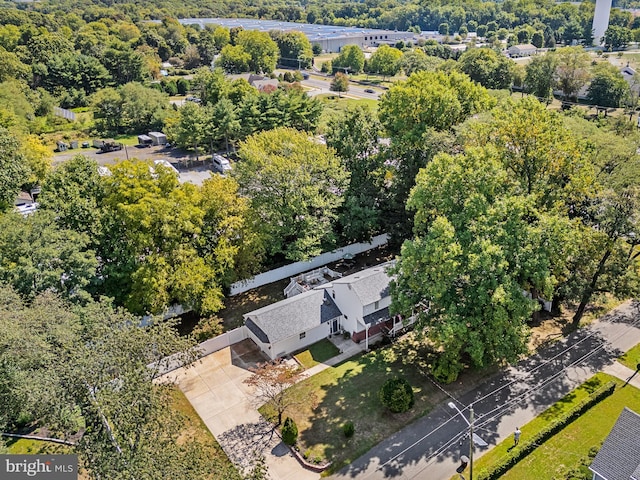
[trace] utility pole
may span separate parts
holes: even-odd
[[[474,414],[473,405],[470,405],[469,410],[470,408],[470,419],[469,423],[470,437],[470,480],[473,480],[473,463],[474,443],[473,438]]]
[[[469,480],[473,480],[473,463],[474,443],[476,443],[480,446],[487,446],[487,444],[484,440],[474,433],[474,416],[473,403],[469,407],[470,415],[470,419],[468,420],[459,408],[452,402],[448,403],[449,408],[456,410],[468,425],[470,446],[469,451],[469,461],[470,473]]]

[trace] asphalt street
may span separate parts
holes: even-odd
[[[465,415],[469,414],[468,406],[473,403],[475,414],[475,432],[490,445],[484,448],[476,448],[476,458],[503,440],[512,436],[515,427],[521,427],[523,440],[528,434],[523,426],[595,373],[612,364],[621,354],[640,342],[640,308],[638,303],[628,302],[591,325],[544,349],[539,353],[496,375],[474,391],[457,399],[451,398]],[[330,478],[335,480],[358,479],[366,480],[399,479],[449,480],[455,473],[461,455],[469,455],[469,441],[465,438],[468,427],[459,413],[444,405],[385,440],[361,457]]]

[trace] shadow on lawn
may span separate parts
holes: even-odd
[[[476,432],[491,446],[502,441],[497,432],[504,416],[531,409],[538,414],[566,395],[581,382],[567,373],[567,369],[576,368],[584,378],[600,370],[619,356],[621,352],[611,347],[597,330],[583,329],[572,333],[565,339],[541,349],[539,353],[522,361],[515,367],[501,370],[475,389],[467,387],[468,393],[458,396],[460,408],[468,418],[467,406],[473,403],[476,416]],[[343,478],[356,478],[375,463],[386,477],[398,476],[406,467],[426,458],[441,461],[469,451],[469,440],[465,436],[468,426],[460,416],[445,407],[434,410],[421,420],[399,434],[390,436],[361,459],[339,471]],[[357,418],[366,425],[356,424],[356,434],[351,441],[357,442],[359,433],[364,436],[373,435],[370,445],[361,444],[361,448],[369,448],[391,433],[374,427],[384,421],[386,415],[378,404],[364,402],[361,397],[375,395],[386,377],[393,376],[391,372],[378,372],[374,385],[361,384],[359,390],[345,385],[349,379],[339,379],[336,385],[328,388],[324,410],[320,406],[313,421],[327,425],[337,431],[328,441],[327,454],[337,456],[344,463],[336,462],[337,467],[353,460],[340,455],[349,441],[339,436],[339,422],[355,419],[346,416],[365,410]],[[416,374],[403,359],[398,359],[402,371],[414,386],[426,377],[421,373]],[[335,415],[329,404],[337,400],[336,393],[341,387],[344,398],[342,415]],[[615,313],[602,319],[612,323],[629,323],[634,320],[620,313]],[[364,356],[362,363],[366,369],[380,368],[380,363]],[[443,400],[443,396],[432,396],[429,409]],[[598,382],[586,382],[587,391],[596,390]],[[395,430],[409,422],[398,417]],[[456,384],[444,386],[448,392],[456,392]],[[359,449],[351,448],[352,453],[362,453]],[[464,383],[464,376],[455,383]],[[563,408],[560,403],[556,408],[556,412]],[[332,417],[322,418],[331,412]],[[313,438],[311,430],[308,437]]]

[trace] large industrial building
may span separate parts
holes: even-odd
[[[271,31],[299,31],[305,34],[312,43],[318,43],[326,53],[332,53],[339,52],[344,45],[357,45],[361,48],[374,47],[385,44],[394,44],[400,41],[413,41],[417,38],[416,34],[409,32],[325,25],[296,23],[270,20],[245,19],[237,18],[190,18],[178,20],[183,24],[200,24],[203,28],[206,24],[222,26],[226,28],[241,27],[246,30]]]

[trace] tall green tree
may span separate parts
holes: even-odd
[[[47,176],[38,199],[40,209],[53,212],[57,223],[61,228],[87,234],[90,242],[94,247],[101,231],[102,213],[101,207],[104,196],[104,185],[98,171],[98,166],[96,161],[82,155],[77,155],[60,165]]]
[[[426,55],[422,49],[414,49],[405,52],[398,63],[399,67],[404,71],[407,76],[409,76],[416,72],[423,71],[435,71],[438,66],[442,64],[444,60],[438,57]]]
[[[547,210],[558,208],[567,212],[594,188],[593,169],[585,157],[583,147],[563,124],[562,116],[546,109],[545,105],[531,97],[526,97],[516,102],[509,102],[495,109],[487,122],[474,122],[471,126],[472,134],[465,140],[468,144],[494,147],[505,167],[511,173],[518,183],[519,194],[534,196],[539,207]]]
[[[595,296],[607,294],[620,298],[626,298],[637,295],[640,290],[640,267],[638,247],[640,242],[636,234],[640,218],[640,191],[637,185],[617,191],[610,189],[602,191],[583,206],[582,214],[585,228],[578,232],[580,241],[578,250],[569,258],[571,274],[563,286],[562,293],[564,297],[579,302],[572,320],[574,328],[578,326],[588,305]]]
[[[596,105],[616,108],[620,107],[623,101],[627,99],[630,93],[630,88],[619,69],[608,62],[601,62],[594,66],[592,70],[592,78],[588,89],[587,96],[590,102]]]
[[[250,57],[248,64],[249,70],[259,73],[271,73],[275,69],[279,53],[278,45],[273,41],[267,32],[261,32],[253,30],[246,30],[239,33],[237,40],[237,45],[241,46]]]
[[[229,153],[230,142],[238,138],[241,128],[236,110],[230,99],[222,99],[212,107],[210,119],[211,119],[211,127],[216,139],[224,141],[226,151]]]
[[[554,76],[557,65],[557,57],[553,55],[539,55],[533,57],[529,63],[525,66],[526,73],[525,80],[525,86],[526,90],[544,101],[548,101],[552,98],[553,94]]]
[[[179,109],[179,118],[169,131],[172,139],[178,145],[184,148],[192,148],[196,155],[196,160],[198,160],[200,144],[205,140],[207,124],[206,113],[204,108],[194,102],[187,102]]]
[[[348,174],[342,166],[332,150],[310,138],[308,134],[288,128],[278,128],[251,136],[241,144],[239,153],[241,161],[236,164],[234,174],[240,186],[240,193],[249,197],[255,217],[256,230],[263,236],[266,250],[271,257],[280,256],[295,261],[306,259],[335,244],[333,231],[338,209],[343,201],[343,193],[348,181]]]
[[[555,283],[549,268],[551,262],[559,258],[557,233],[565,230],[561,220],[547,217],[536,209],[533,198],[513,192],[513,183],[494,150],[471,150],[460,156],[439,155],[419,173],[407,205],[416,212],[413,240],[404,243],[396,269],[397,277],[392,284],[392,310],[407,315],[417,313],[425,336],[436,351],[431,370],[436,378],[448,382],[454,381],[465,366],[483,367],[504,361],[513,361],[526,351],[527,329],[526,322],[538,305],[523,295],[523,290],[534,289],[549,295]]]
[[[578,92],[588,81],[590,77],[589,67],[590,61],[590,56],[581,46],[574,47],[565,47],[553,53],[557,59],[557,64],[555,74],[555,84],[563,93],[565,99],[577,101],[576,96]]]
[[[300,69],[305,69],[310,68],[312,64],[313,54],[311,44],[307,37],[301,32],[292,31],[288,32],[270,32],[273,38],[277,44],[280,52],[280,57],[279,62],[281,65]]]
[[[333,80],[331,82],[330,86],[330,90],[339,93],[339,97],[341,97],[341,93],[347,92],[349,88],[349,79],[347,75],[341,72],[337,72],[334,76]]]
[[[428,129],[445,130],[463,121],[468,117],[476,113],[490,108],[495,102],[484,88],[475,84],[464,74],[453,72],[448,74],[443,72],[418,72],[410,76],[408,80],[394,84],[381,99],[379,116],[391,137],[419,140]]]
[[[341,71],[355,74],[360,73],[364,70],[365,59],[364,54],[360,48],[356,45],[345,45],[341,50],[339,56],[332,61],[333,71]]]
[[[105,212],[100,242],[101,278],[104,284],[103,291],[132,312],[141,313],[158,313],[174,303],[182,304],[206,315],[214,313],[222,307],[222,291],[214,269],[198,253],[195,242],[201,231],[204,212],[199,206],[200,193],[193,184],[179,184],[174,173],[162,167],[139,161],[125,161],[111,168],[112,175],[105,177]]]
[[[169,324],[157,322],[144,327],[139,327],[139,319],[123,312],[114,310],[107,302],[90,303],[84,308],[72,307],[50,292],[38,296],[29,304],[25,304],[9,289],[0,287],[0,328],[4,345],[0,352],[0,368],[5,379],[0,390],[3,401],[3,413],[8,413],[8,421],[14,421],[19,416],[30,418],[64,435],[76,433],[79,419],[86,427],[73,451],[80,455],[80,461],[90,479],[109,478],[116,480],[157,476],[158,471],[192,480],[205,478],[213,473],[232,479],[239,479],[237,472],[218,461],[211,448],[184,434],[186,418],[173,408],[173,388],[157,378],[162,368],[167,366],[166,357],[174,353],[177,360],[191,361],[194,357],[189,340],[179,337]],[[24,350],[25,342],[31,347]]]
[[[383,78],[394,76],[400,70],[400,66],[399,62],[403,55],[401,51],[387,45],[382,45],[372,54],[366,66],[368,73],[374,73],[383,75]]]
[[[512,60],[490,48],[472,48],[464,52],[460,57],[458,61],[458,65],[460,70],[468,75],[473,80],[479,83],[486,88],[493,89],[505,89],[510,88],[513,82],[514,68],[515,64]]]
[[[22,296],[29,297],[45,291],[51,291],[69,297],[82,297],[83,293],[95,276],[98,263],[95,253],[89,249],[89,237],[85,234],[58,227],[55,222],[55,213],[42,211],[23,217],[16,213],[5,214],[0,219],[0,281],[13,286]]]
[[[11,132],[0,125],[0,211],[8,209],[14,202],[21,187],[28,180],[29,171],[23,157],[19,151],[19,143],[15,136],[10,133]]]
[[[372,111],[364,107],[360,106],[353,109],[348,109],[343,116],[332,119],[329,123],[326,135],[327,146],[335,149],[346,170],[350,172],[349,186],[344,194],[345,200],[341,207],[338,220],[341,237],[348,242],[368,240],[374,235],[380,232],[382,227],[382,206],[384,202],[385,156],[380,153],[379,138],[382,132],[382,126]]]

